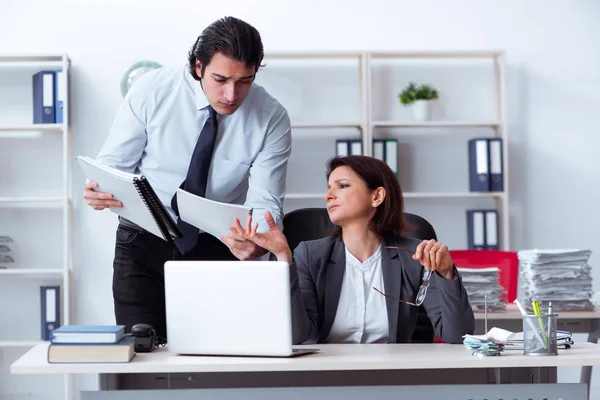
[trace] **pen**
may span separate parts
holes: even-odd
[[[527,313],[517,298],[516,300],[515,298],[514,302],[517,306],[522,315],[527,322],[531,330],[533,331],[540,343],[544,343],[542,338],[531,320],[532,319],[527,318]]]
[[[554,317],[553,314],[552,302],[549,302],[548,305],[548,312],[549,316],[548,323],[548,328],[547,326],[548,333],[547,335],[549,340],[551,340],[552,334],[552,330],[551,326]]]
[[[253,215],[253,208],[250,208],[248,212],[248,215],[251,216]]]
[[[534,311],[534,314],[539,316],[538,318],[538,322],[540,327],[540,331],[542,334],[544,341],[545,347],[547,350],[548,346],[548,337],[546,334],[546,330],[544,326],[543,320],[541,317],[541,312],[538,301],[534,300],[533,302],[532,300],[532,307]]]

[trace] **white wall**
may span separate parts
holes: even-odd
[[[72,120],[75,154],[95,155],[102,144],[121,99],[119,88],[122,74],[132,63],[141,59],[151,59],[166,65],[176,65],[185,62],[188,49],[203,28],[218,17],[232,15],[245,19],[260,30],[267,51],[316,50],[419,50],[502,49],[506,51],[508,66],[512,243],[514,249],[554,247],[591,248],[594,252],[591,262],[596,264],[600,251],[593,209],[600,201],[600,191],[597,187],[600,169],[596,154],[600,144],[597,117],[600,106],[600,49],[598,45],[600,2],[592,0],[564,1],[426,1],[358,1],[306,0],[297,2],[236,0],[221,2],[102,0],[1,0],[0,5],[0,53],[36,53],[67,52],[72,60]],[[74,176],[76,189],[75,214],[76,321],[80,323],[112,323],[111,271],[115,218],[107,212],[91,212],[78,195],[84,177],[76,170]],[[92,383],[83,380],[83,387]]]

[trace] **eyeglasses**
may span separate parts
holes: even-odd
[[[425,299],[427,291],[433,271],[424,269],[421,277],[422,281],[421,285],[417,294],[416,299],[414,303],[399,299],[395,297],[387,295],[383,292],[377,288],[373,287],[373,289],[382,295],[392,300],[404,303],[409,305],[418,307],[421,306]],[[410,250],[398,247],[392,246],[386,246],[386,248],[391,248],[407,252],[414,255],[415,253]]]

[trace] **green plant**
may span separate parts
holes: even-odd
[[[421,85],[417,87],[412,81],[407,87],[398,94],[398,98],[403,105],[407,105],[411,104],[417,100],[433,100],[438,98],[438,94],[437,90],[427,85]]]

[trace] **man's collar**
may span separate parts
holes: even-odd
[[[200,82],[194,79],[189,72],[189,68],[186,72],[186,76],[191,86],[193,87],[195,94],[197,110],[200,110],[205,108],[210,104],[200,84]]]

